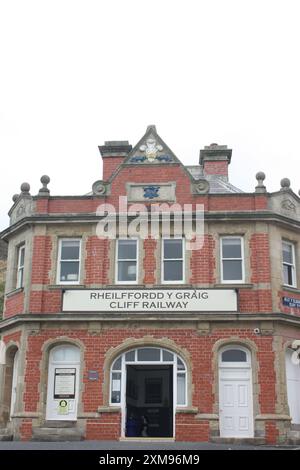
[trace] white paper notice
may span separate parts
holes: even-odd
[[[120,380],[113,380],[112,383],[112,391],[120,391]]]

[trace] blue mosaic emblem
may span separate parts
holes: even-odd
[[[150,186],[146,186],[142,189],[144,189],[144,198],[152,199],[155,198],[159,197],[159,192],[160,186],[156,186],[152,185]]]
[[[157,160],[161,162],[163,161],[168,162],[172,162],[173,160],[171,156],[169,155],[159,155],[161,156],[157,156],[156,159]]]
[[[169,155],[159,155],[161,156],[157,156],[153,159],[151,159],[151,162],[155,160],[159,162],[169,162],[167,163],[173,162],[173,158]],[[149,161],[150,161],[146,156],[140,155],[138,155],[133,157],[129,160],[131,164],[132,163],[143,163],[148,160]]]
[[[135,163],[143,163],[146,159],[146,157],[144,156],[134,156],[136,157],[132,157],[130,160],[130,162]]]

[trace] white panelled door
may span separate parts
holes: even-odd
[[[300,365],[292,363],[292,355],[294,351],[290,350],[287,350],[286,355],[286,372],[287,388],[288,402],[290,411],[290,415],[292,419],[292,424],[300,424]]]
[[[46,420],[56,420],[73,421],[77,420],[77,415],[79,388],[80,360],[80,353],[78,348],[73,346],[60,346],[55,348],[51,351],[49,359],[48,380],[47,395]]]
[[[219,376],[219,404],[220,436],[223,437],[246,438],[253,437],[253,403],[252,392],[251,365],[245,361],[245,363],[237,362],[228,362],[220,363]]]

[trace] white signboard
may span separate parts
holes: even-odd
[[[75,386],[76,368],[55,368],[54,399],[63,398],[75,398]]]
[[[237,312],[237,292],[233,289],[159,289],[122,290],[100,289],[90,290],[86,289],[76,290],[65,290],[63,296],[63,312],[126,312],[134,313],[145,312],[156,312],[160,313],[167,312]]]

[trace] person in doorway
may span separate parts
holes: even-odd
[[[142,415],[141,418],[141,436],[144,437],[148,437],[149,434],[148,433],[149,422],[148,418],[144,415]]]
[[[134,437],[138,436],[138,421],[134,415],[135,414],[130,414],[130,415],[127,421],[126,428],[126,436],[129,437]]]

